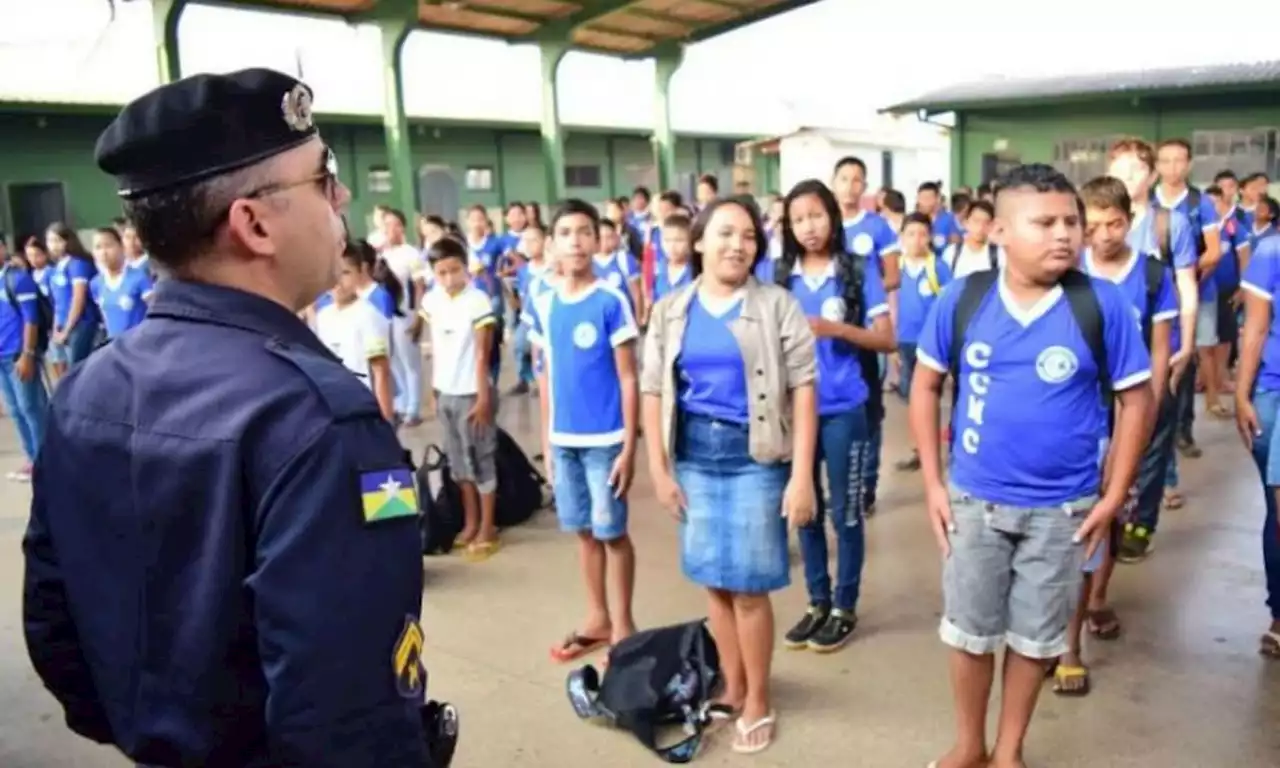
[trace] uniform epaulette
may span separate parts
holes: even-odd
[[[266,346],[269,352],[295,366],[310,382],[327,406],[335,420],[340,420],[380,416],[379,406],[371,391],[350,370],[306,348],[288,344],[276,339],[269,339]]]

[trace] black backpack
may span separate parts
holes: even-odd
[[[1112,385],[1105,343],[1102,311],[1088,275],[1072,268],[1059,279],[1071,311],[1097,367],[1102,403],[1110,409],[1112,399]],[[966,277],[954,312],[948,364],[953,381],[953,418],[961,412],[958,398],[962,358],[967,328],[987,295],[991,292],[1000,273],[996,271],[981,271]],[[957,430],[952,429],[952,440],[956,437]]]
[[[499,427],[495,427],[497,434],[497,445],[495,453],[495,462],[497,482],[495,520],[497,527],[504,528],[519,525],[527,521],[538,511],[548,506],[546,490],[547,486],[546,478],[537,469],[511,435]]]
[[[447,457],[436,444],[427,445],[422,464],[416,471],[420,512],[419,523],[422,542],[422,552],[426,555],[440,555],[450,553],[457,537],[464,527],[464,510],[460,487],[453,478]],[[432,472],[438,473],[438,489],[433,493]]]
[[[999,247],[994,243],[989,242],[987,246],[990,265],[990,269],[994,271],[999,269]],[[956,265],[963,246],[963,242],[952,244],[952,256],[948,266],[954,276]]]
[[[50,299],[36,287],[36,301],[38,317],[37,328],[37,342],[36,353],[41,356],[47,351],[54,323],[54,310]],[[21,309],[16,296],[15,271],[11,268],[6,268],[4,272],[4,287],[7,301],[13,309],[21,318]]]
[[[668,763],[689,763],[696,755],[713,712],[729,717],[728,709],[711,703],[723,681],[715,642],[703,620],[640,632],[620,642],[609,652],[607,668],[602,681],[596,669],[589,664],[569,674],[566,682],[567,694],[576,713],[583,719],[598,719],[630,732],[646,747]],[[658,746],[659,729],[665,726],[683,727],[686,737],[674,744]]]

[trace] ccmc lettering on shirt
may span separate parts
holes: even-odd
[[[412,471],[405,466],[382,470],[365,472],[360,475],[360,486],[363,520],[367,526],[391,520],[417,516],[419,512],[416,490]]]
[[[967,377],[968,389],[968,396],[965,402],[964,418],[968,421],[960,434],[962,449],[973,456],[979,452],[981,437],[979,430],[983,423],[983,416],[987,397],[990,393],[991,377],[986,371],[991,363],[992,348],[983,342],[969,343],[965,348],[964,356],[969,369]]]

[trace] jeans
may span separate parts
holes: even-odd
[[[866,409],[862,406],[849,411],[820,417],[815,467],[815,486],[820,487],[820,473],[824,466],[830,493],[830,509],[818,493],[818,509],[813,521],[799,529],[798,536],[804,563],[804,572],[810,603],[816,605],[832,605],[837,609],[852,612],[856,609],[865,554],[865,537],[862,523],[863,503],[863,467],[868,457]],[[836,580],[833,602],[831,580],[828,567],[828,546],[823,524],[829,516],[836,536],[837,559]]]
[[[1178,383],[1176,394],[1177,408],[1176,424],[1177,428],[1175,433],[1178,440],[1194,443],[1192,432],[1195,415],[1195,384],[1197,375],[1198,363],[1196,355],[1197,351],[1193,350],[1186,369]],[[1183,339],[1184,344],[1188,343]]]
[[[532,348],[528,338],[529,325],[517,320],[513,337],[513,352],[518,368],[518,375],[520,383],[531,384],[535,381],[532,360]]]
[[[99,324],[95,321],[89,321],[82,318],[69,333],[65,342],[60,345],[55,345],[51,340],[50,345],[52,353],[50,357],[51,361],[73,365],[86,358],[94,350],[99,332]]]
[[[609,480],[611,471],[624,446],[620,443],[612,446],[580,447],[552,446],[553,474],[553,490],[558,520],[562,531],[572,533],[590,532],[597,541],[616,540],[627,534],[628,506],[626,499],[617,497]]]
[[[0,384],[6,407],[10,413],[28,461],[34,461],[44,438],[48,407],[48,396],[39,370],[43,364],[40,360],[33,361],[32,376],[29,381],[22,381],[17,374],[15,356],[4,356],[0,361]]]
[[[408,418],[419,418],[421,407],[421,398],[422,356],[419,346],[411,337],[409,333],[411,322],[408,318],[397,316],[391,320],[392,347],[391,352],[391,370],[396,389],[394,400],[394,410],[398,415]]]
[[[1175,436],[1177,405],[1169,395],[1161,401],[1154,429],[1147,447],[1142,456],[1138,472],[1137,486],[1138,490],[1135,522],[1153,534],[1158,526],[1163,494],[1169,473],[1169,466],[1175,452]]]
[[[1253,402],[1258,418],[1261,435],[1255,436],[1252,447],[1252,454],[1261,476],[1265,503],[1265,517],[1262,527],[1262,550],[1267,590],[1267,602],[1273,621],[1280,621],[1280,525],[1277,520],[1276,490],[1280,484],[1276,464],[1280,462],[1280,446],[1272,445],[1280,436],[1276,429],[1277,413],[1280,408],[1280,392],[1259,390],[1254,394]]]
[[[898,393],[904,401],[909,399],[911,382],[916,364],[917,343],[913,342],[899,342],[898,346],[900,365],[900,370],[898,388]]]

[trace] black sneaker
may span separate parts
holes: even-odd
[[[864,490],[863,497],[863,514],[864,518],[868,518],[874,515],[876,511],[876,506],[877,496],[876,491],[872,489]]]
[[[810,640],[826,623],[831,612],[830,607],[825,605],[811,605],[800,621],[787,632],[784,637],[784,647],[793,650],[802,650],[809,647]]]
[[[521,381],[511,388],[508,392],[508,396],[520,396],[529,394],[531,390],[530,385],[526,382]]]
[[[812,636],[808,642],[809,649],[819,653],[831,653],[843,648],[851,638],[857,623],[856,615],[839,610],[833,610],[821,627]]]
[[[1153,548],[1152,543],[1153,532],[1144,525],[1126,524],[1117,554],[1117,559],[1124,563],[1137,563],[1149,556]]]
[[[909,458],[898,461],[895,465],[895,470],[903,472],[912,472],[920,470],[921,464],[919,454],[914,452]]]

